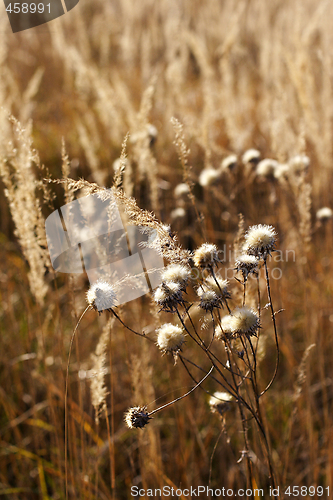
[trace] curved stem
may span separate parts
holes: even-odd
[[[68,461],[67,457],[68,451],[68,410],[67,406],[68,398],[69,373],[70,360],[71,354],[76,332],[81,321],[86,312],[92,307],[89,304],[79,318],[72,334],[69,351],[66,371],[65,394],[65,399],[64,403],[65,407],[65,462],[65,490],[66,500],[68,499]]]
[[[209,376],[212,372],[214,368],[214,366],[211,367],[211,368],[203,378],[189,391],[183,395],[177,398],[172,401],[165,404],[149,413],[148,416],[150,416],[158,412],[186,397],[190,394],[202,384]]]

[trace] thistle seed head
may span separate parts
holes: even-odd
[[[194,264],[196,267],[203,268],[208,268],[213,266],[217,263],[218,259],[218,253],[216,245],[207,243],[205,243],[195,250],[193,258]]]
[[[273,226],[258,224],[260,225],[251,226],[248,230],[245,237],[245,244],[243,248],[244,253],[265,259],[274,249],[277,234]]]
[[[211,186],[212,185],[216,182],[219,177],[219,171],[213,168],[209,167],[202,170],[199,177],[199,184],[203,187]]]
[[[149,423],[149,421],[151,418],[147,412],[146,411],[147,407],[145,406],[136,406],[138,407],[133,407],[131,408],[125,413],[124,418],[126,424],[129,429],[138,428],[142,428]]]
[[[279,164],[276,160],[268,158],[264,159],[258,163],[256,169],[256,173],[259,177],[270,178],[274,177],[274,173],[277,168],[278,168]]]
[[[205,290],[200,287],[199,287],[197,291],[197,293],[200,299],[200,307],[206,311],[211,311],[215,308],[220,306],[220,300],[216,293],[212,290]]]
[[[221,320],[221,326],[219,325],[216,329],[215,333],[215,337],[219,340],[224,340],[226,336],[227,338],[231,337],[234,332],[233,330],[232,323],[232,316],[230,315],[225,315]]]
[[[87,292],[86,297],[88,304],[100,313],[104,310],[111,311],[116,304],[116,294],[113,287],[109,282],[103,280],[99,280],[91,286]]]
[[[230,316],[230,321],[229,325],[233,335],[238,335],[255,336],[260,326],[259,318],[257,314],[251,309],[245,306],[244,307],[236,308]]]
[[[174,190],[174,195],[176,199],[182,199],[187,197],[190,191],[188,184],[184,183],[179,183]]]
[[[235,264],[235,268],[237,272],[242,272],[244,281],[246,281],[248,277],[249,274],[253,274],[256,275],[258,272],[258,266],[259,262],[257,258],[253,255],[243,254],[236,260]]]
[[[221,171],[232,170],[237,166],[237,156],[233,154],[232,154],[223,159],[221,163]]]
[[[280,164],[280,162],[276,168],[275,168],[274,172],[274,176],[278,181],[283,182],[288,178],[288,175],[290,171],[289,165],[287,164]]]
[[[307,156],[303,154],[304,155],[297,155],[290,159],[288,163],[290,168],[293,173],[297,175],[297,174],[306,173],[310,165],[310,158]]]
[[[166,323],[160,327],[157,331],[158,335],[156,344],[163,353],[171,352],[175,355],[180,351],[182,346],[185,341],[186,336],[183,332],[183,329],[177,326],[170,323]]]
[[[244,165],[251,163],[255,165],[260,161],[261,155],[259,151],[255,149],[250,149],[246,151],[245,152],[242,157],[242,161]]]
[[[178,207],[171,211],[170,216],[172,221],[180,220],[184,218],[186,215],[186,210],[182,207]]]
[[[332,218],[333,216],[333,212],[331,208],[327,207],[323,207],[317,211],[316,214],[316,218],[320,221],[324,222]]]
[[[233,398],[229,393],[217,391],[210,397],[209,401],[209,405],[211,409],[212,413],[218,413],[221,415],[230,409],[230,402],[231,402]]]
[[[162,310],[170,312],[174,312],[175,307],[180,304],[184,302],[182,295],[183,288],[179,282],[168,281],[167,283],[163,282],[154,292],[154,300],[157,304],[161,306]]]
[[[170,282],[179,283],[183,289],[185,289],[189,280],[191,276],[191,270],[189,266],[178,264],[171,264],[165,268],[162,274],[162,280],[167,284]]]
[[[209,276],[204,280],[204,284],[209,290],[214,291],[218,298],[222,299],[226,299],[230,298],[230,294],[228,290],[229,284],[228,280],[225,280],[217,276],[214,279],[214,276]]]

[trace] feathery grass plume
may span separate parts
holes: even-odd
[[[186,339],[186,335],[183,333],[183,329],[177,326],[170,323],[166,323],[160,327],[157,331],[158,335],[156,344],[163,353],[164,354],[170,352],[175,355],[180,351]]]
[[[184,133],[183,126],[175,117],[171,117],[171,122],[174,129],[175,135],[175,139],[174,144],[176,145],[181,163],[183,168],[184,182],[190,187],[190,192],[192,185],[189,176],[188,162],[188,158],[190,151],[186,146]]]
[[[244,236],[244,217],[242,213],[239,214],[238,229],[237,234],[233,244],[235,257],[236,257],[242,253],[242,249]]]
[[[245,152],[242,157],[242,161],[244,165],[251,164],[255,165],[260,161],[261,157],[261,155],[259,151],[255,149],[250,149],[246,151]]]
[[[100,313],[104,310],[111,311],[116,304],[116,294],[113,286],[108,282],[100,279],[90,286],[90,287],[86,294],[86,298],[89,305]]]
[[[155,303],[161,306],[161,310],[168,312],[175,312],[177,306],[185,302],[182,297],[183,287],[179,282],[168,281],[167,283],[163,282],[161,284],[154,292],[154,299]]]
[[[240,307],[233,310],[232,314],[229,319],[230,323],[229,324],[233,334],[236,335],[256,336],[257,332],[260,327],[260,323],[259,318],[256,312],[246,306]]]
[[[168,261],[174,263],[179,263],[188,264],[192,252],[183,248],[178,244],[176,236],[171,234],[169,227],[159,222],[155,215],[147,210],[141,209],[137,204],[136,200],[132,197],[128,197],[121,188],[112,188],[111,193],[109,189],[100,187],[95,183],[91,183],[83,179],[78,180],[68,179],[53,180],[45,179],[45,182],[52,182],[56,184],[68,184],[69,188],[75,191],[85,189],[86,194],[98,194],[103,200],[116,198],[119,208],[124,211],[124,215],[128,217],[128,222],[136,226],[140,227],[142,231],[153,229],[156,231],[156,237],[152,239],[145,245],[156,250]]]
[[[324,222],[328,221],[328,220],[332,219],[333,215],[333,212],[331,208],[327,207],[323,207],[316,212],[316,217],[319,221]]]
[[[294,386],[293,401],[297,401],[299,398],[302,392],[302,387],[304,384],[306,380],[306,363],[311,351],[315,346],[316,348],[316,344],[313,343],[308,346],[305,350],[303,354],[302,359],[297,371],[297,378],[296,382]]]
[[[231,171],[235,169],[237,165],[238,159],[237,160],[237,155],[233,154],[231,154],[222,160],[220,168],[221,171]]]
[[[209,401],[209,405],[212,413],[218,413],[221,415],[230,409],[230,403],[233,399],[232,395],[226,392],[217,391],[210,397]]]
[[[68,179],[70,172],[70,163],[68,155],[66,151],[65,139],[63,137],[62,139],[62,175],[64,179]],[[66,204],[71,203],[74,199],[74,194],[73,190],[69,188],[68,184],[64,184],[65,202]]]
[[[258,266],[259,262],[257,257],[253,255],[243,254],[238,257],[238,258],[235,263],[235,270],[242,273],[244,282],[247,281],[249,274],[252,274],[257,275],[258,271]]]
[[[129,136],[129,134],[126,134],[122,144],[122,148],[120,157],[116,160],[114,161],[113,166],[114,172],[113,183],[115,188],[121,188],[123,180],[123,175],[128,165],[129,164],[128,159],[126,156],[126,149]]]
[[[146,181],[149,185],[149,191],[146,192],[150,199],[152,208],[155,213],[159,214],[159,192],[157,176],[158,172],[157,167],[157,162],[152,152],[151,146],[157,137],[157,129],[148,122],[148,117],[153,105],[153,96],[155,92],[156,84],[156,76],[153,76],[150,83],[143,93],[139,112],[135,121],[134,132],[132,136],[133,155],[138,167],[139,177],[139,181]]]
[[[95,420],[98,424],[101,413],[106,407],[106,402],[107,390],[105,384],[105,377],[106,371],[105,367],[108,341],[110,340],[110,334],[116,319],[112,316],[104,327],[98,342],[95,352],[91,356],[93,365],[91,371],[92,377],[90,381],[91,400],[95,411]]]
[[[216,244],[203,243],[199,248],[194,251],[193,260],[195,266],[199,268],[210,268],[214,266],[218,261],[218,250]]]
[[[0,172],[5,188],[4,192],[9,202],[9,206],[12,218],[15,225],[15,234],[21,246],[23,253],[29,264],[28,278],[31,291],[37,302],[42,306],[48,287],[45,278],[45,270],[51,267],[45,231],[45,223],[39,199],[36,194],[38,184],[34,170],[34,164],[40,167],[38,154],[33,148],[33,144],[31,136],[32,128],[32,123],[27,124],[25,129],[18,120],[12,116],[6,116],[12,126],[14,139],[9,144],[8,151],[1,154],[0,163]]]
[[[189,266],[178,264],[169,264],[163,271],[161,277],[163,282],[167,284],[171,281],[180,284],[183,290],[185,290],[189,280],[191,277],[191,270]]]
[[[199,176],[199,184],[203,187],[207,187],[212,185],[217,181],[220,176],[220,175],[219,171],[211,167],[207,167],[202,170]]]
[[[87,114],[79,117],[81,118],[76,120],[76,126],[78,134],[80,144],[85,154],[86,159],[92,173],[93,178],[99,185],[103,185],[105,181],[105,172],[100,169],[100,163],[98,155],[98,150],[100,147],[100,140],[98,134],[92,132],[89,121],[95,122],[95,119],[90,111]],[[97,128],[96,124],[95,126],[96,130]]]
[[[270,179],[274,178],[274,174],[276,169],[277,169],[279,164],[276,160],[268,158],[265,158],[258,163],[256,167],[256,172],[257,176],[265,178]]]
[[[129,429],[138,428],[142,428],[149,423],[149,420],[153,417],[149,417],[146,406],[139,406],[135,407],[129,408],[127,412],[125,413],[124,418],[126,424]]]
[[[276,239],[277,234],[273,226],[258,224],[260,225],[251,226],[248,230],[245,236],[245,243],[243,249],[244,253],[265,259],[267,258],[267,255],[271,255],[271,252],[274,250]]]
[[[175,117],[171,117],[171,121],[175,134],[175,139],[174,143],[177,148],[180,161],[182,166],[183,172],[183,179],[184,183],[188,185],[189,189],[188,196],[195,212],[198,222],[200,226],[203,237],[205,238],[204,219],[203,215],[199,213],[196,204],[195,197],[192,190],[194,183],[190,175],[190,168],[188,165],[188,158],[190,151],[186,146],[184,133],[183,126]]]
[[[310,184],[304,181],[303,177],[300,183],[299,192],[299,196],[297,202],[300,220],[299,225],[299,231],[302,237],[305,251],[309,251],[312,233],[311,220],[311,204],[312,206],[311,193],[312,189]]]
[[[216,293],[212,290],[204,290],[201,286],[197,289],[197,293],[200,299],[200,307],[206,311],[211,311],[215,308],[220,306],[221,302],[221,300]]]

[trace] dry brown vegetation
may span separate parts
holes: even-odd
[[[244,227],[261,223],[275,226],[282,260],[269,262],[270,270],[281,269],[281,278],[270,281],[277,319],[281,358],[277,379],[262,399],[266,430],[269,437],[278,484],[333,487],[332,408],[332,323],[332,220],[316,220],[317,209],[332,205],[333,69],[333,3],[326,0],[235,0],[81,1],[73,11],[43,27],[12,35],[4,12],[0,19],[0,170],[1,174],[0,221],[0,332],[0,494],[4,499],[65,499],[64,416],[66,366],[71,334],[85,306],[86,276],[55,273],[50,264],[43,221],[55,209],[74,198],[79,183],[47,183],[45,179],[85,179],[80,192],[113,185],[114,163],[120,156],[124,139],[129,131],[124,172],[117,177],[118,200],[126,202],[130,218],[140,217],[153,227],[169,223],[183,248],[192,251],[205,241],[232,250],[240,225],[239,213],[244,215]],[[157,415],[145,429],[127,429],[122,416],[128,407],[147,404],[151,409],[183,394],[194,385],[182,364],[160,354],[155,344],[132,334],[107,313],[87,312],[79,326],[71,357],[68,403],[68,470],[69,498],[129,498],[131,484],[149,488],[206,485],[230,488],[245,487],[245,460],[239,463],[243,445],[240,423],[233,409],[222,418],[210,412],[207,395],[201,389]],[[155,330],[172,316],[158,312],[148,295],[118,309],[125,323],[155,340]],[[296,155],[308,155],[310,167],[297,171],[289,166],[282,175],[257,176],[254,168],[242,165],[242,154],[251,147],[260,151],[262,158],[272,158],[285,165]],[[260,382],[264,388],[275,367],[274,334],[268,311],[264,313],[265,346],[260,363]],[[268,472],[255,426],[248,422],[256,486],[268,489]],[[90,389],[93,375],[105,383],[106,405],[97,424]],[[236,153],[237,167],[219,171],[223,158]],[[219,172],[214,181],[199,182],[201,171],[212,168]],[[175,197],[174,188],[185,181],[191,188],[190,194]],[[242,300],[242,287],[233,279],[232,292],[235,302]],[[183,353],[200,363],[199,354],[188,344]],[[211,379],[204,387],[211,392],[219,390]],[[225,261],[225,267],[234,267],[234,254]],[[263,287],[261,307],[269,301]],[[155,212],[156,218],[138,208]],[[255,302],[255,289],[248,292]]]

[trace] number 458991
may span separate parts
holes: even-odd
[[[44,13],[44,10],[49,13],[51,12],[51,4],[44,5],[43,3],[35,4],[37,3],[29,3],[31,4],[25,3],[22,4],[18,3],[13,3],[13,9],[12,7],[12,3],[11,3],[6,7],[6,11],[10,13],[36,13],[36,12],[40,13]]]
[[[323,488],[325,487],[320,486],[314,487],[316,486],[308,486],[310,487],[304,486],[292,486],[294,487],[289,486],[285,491],[285,495],[293,497],[302,496],[304,497],[309,496],[311,497],[316,495],[318,496],[322,496],[326,493],[328,498],[329,496],[329,487]]]

